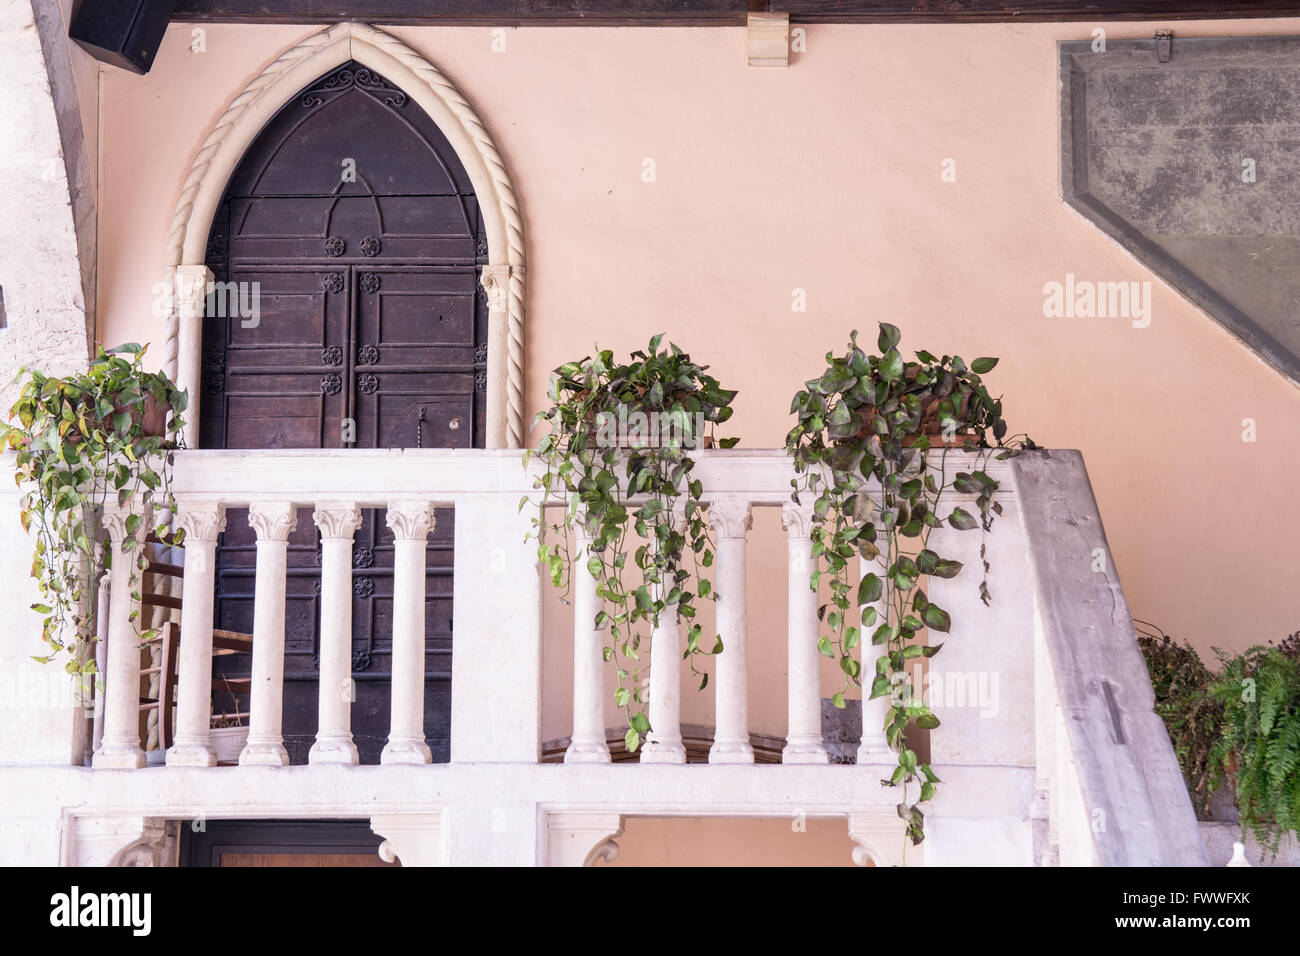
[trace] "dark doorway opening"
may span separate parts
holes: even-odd
[[[231,821],[205,821],[199,824],[204,829],[196,831],[193,822],[182,822],[179,859],[180,866],[199,867],[249,867],[280,866],[361,867],[394,866],[380,859],[378,851],[382,838],[371,831],[367,820],[235,820]]]
[[[350,61],[293,97],[260,133],[234,173],[212,224],[206,260],[217,284],[204,317],[200,440],[203,448],[464,448],[484,446],[487,309],[478,279],[488,253],[485,229],[468,176],[444,136],[414,101],[374,71]],[[353,549],[353,734],[363,763],[377,763],[389,729],[393,541],[381,510],[366,510]],[[293,763],[305,763],[316,732],[320,602],[319,533],[305,507],[289,540],[284,707],[285,746]],[[427,565],[425,733],[435,761],[449,760],[452,605],[453,513],[441,508],[429,540]],[[242,632],[252,631],[256,539],[244,510],[231,510],[217,552],[216,627]],[[248,655],[219,658],[214,680],[218,709],[237,703],[221,699],[223,674],[247,675]]]

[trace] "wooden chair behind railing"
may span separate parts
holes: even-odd
[[[174,743],[177,676],[177,664],[182,636],[180,623],[165,620],[159,627],[159,634],[144,645],[151,647],[150,664],[140,672],[147,678],[157,674],[156,691],[140,696],[140,710],[143,715],[156,710],[159,746],[164,751]],[[155,558],[150,559],[147,570],[152,587],[141,594],[142,618],[148,620],[152,610],[179,611],[182,606],[180,582],[183,578],[184,567]],[[227,697],[219,711],[214,707],[213,726],[228,726],[230,721],[246,724],[249,717],[247,705],[252,676],[223,676],[218,680]],[[219,629],[213,629],[213,658],[240,653],[252,654],[252,634]],[[171,547],[166,543],[150,535],[149,544]],[[165,586],[167,581],[177,582],[174,587]],[[243,706],[239,706],[241,691]],[[217,689],[214,683],[214,700]]]

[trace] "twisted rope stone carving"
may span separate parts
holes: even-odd
[[[510,265],[507,334],[507,371],[508,445],[522,448],[524,439],[524,363],[523,346],[525,246],[521,211],[504,161],[476,112],[453,82],[400,39],[368,24],[343,22],[312,35],[278,57],[234,99],[203,142],[182,187],[172,219],[165,264],[168,274],[183,262],[187,237],[195,210],[195,204],[205,187],[223,189],[225,184],[208,183],[209,173],[224,141],[249,110],[290,71],[340,42],[351,40],[350,57],[363,58],[367,46],[395,60],[419,77],[458,121],[488,173],[493,196],[479,196],[480,203],[495,202],[504,223],[506,246],[495,258],[498,263]],[[162,368],[173,378],[177,376],[180,315],[174,300],[166,318]],[[208,229],[208,224],[195,222],[195,229]]]

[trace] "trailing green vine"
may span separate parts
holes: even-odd
[[[661,350],[662,335],[655,335],[645,351],[634,351],[626,364],[616,362],[610,349],[558,367],[550,379],[548,395],[552,405],[534,418],[533,428],[545,422],[551,428],[524,460],[534,456],[546,466],[535,485],[544,491],[533,524],[541,561],[565,604],[572,584],[574,556],[568,533],[579,526],[592,540],[584,571],[595,579],[600,607],[593,623],[610,635],[602,653],[617,673],[616,702],[627,716],[626,747],[635,752],[650,729],[640,649],[662,614],[676,611],[687,624],[683,654],[704,689],[709,675],[696,667],[695,656],[719,654],[723,645],[717,634],[706,642],[697,615],[697,601],[717,598],[706,572],[714,560],[713,544],[701,505],[702,485],[691,476],[695,463],[692,452],[713,442],[712,426],[730,419],[735,391],[725,389],[675,344]],[[545,508],[559,502],[565,506],[562,521],[546,525]],[[717,447],[733,447],[737,439],[718,439]],[[558,533],[558,540],[546,541],[546,530]]]
[[[33,659],[45,664],[67,651],[66,671],[75,674],[94,673],[95,584],[112,557],[99,543],[97,520],[110,492],[121,505],[133,497],[135,512],[126,519],[126,550],[135,550],[135,535],[148,505],[159,519],[174,506],[170,491],[173,449],[179,437],[188,396],[164,375],[143,370],[145,348],[131,343],[105,351],[101,347],[87,371],[56,378],[28,369],[20,371],[21,390],[8,415],[13,424],[0,426],[0,447],[16,450],[16,481],[23,492],[20,516],[24,530],[36,534],[32,570],[43,598],[31,608],[44,617],[42,635],[49,652]],[[146,555],[138,553],[130,580],[135,595],[139,572],[147,566]],[[141,631],[142,641],[156,636],[156,630]],[[161,536],[167,529],[161,522],[153,531]]]
[[[967,365],[960,357],[917,351],[915,361],[905,361],[898,349],[901,334],[895,326],[881,323],[877,343],[879,354],[869,354],[858,347],[856,330],[844,355],[826,354],[827,369],[794,396],[791,410],[798,420],[785,442],[795,464],[794,502],[803,494],[813,497],[813,555],[825,562],[810,578],[814,591],[827,580],[830,600],[818,609],[826,631],[819,636],[819,651],[840,664],[845,686],[832,697],[836,706],[844,707],[844,692],[853,686],[867,686],[870,700],[888,696],[890,704],[883,729],[888,745],[898,754],[898,766],[882,785],[903,787],[898,811],[913,844],[923,841],[924,816],[918,805],[930,799],[941,781],[929,765],[920,762],[905,737],[910,722],[925,730],[939,727],[939,718],[913,690],[905,672],[908,661],[937,654],[941,646],[918,642],[920,631],[947,632],[951,625],[949,612],[930,600],[920,585],[924,577],[954,578],[963,565],[929,548],[930,531],[945,524],[960,531],[989,530],[1001,507],[993,498],[999,483],[982,470],[991,454],[1003,459],[1034,443],[1022,435],[1008,439],[1001,400],[992,397],[980,377],[995,367],[996,358],[980,358]],[[947,447],[983,452],[977,468],[948,475]],[[864,640],[880,648],[875,673],[864,675],[854,652]],[[977,516],[958,505],[942,513],[939,502],[949,488],[974,498]],[[875,565],[859,579],[850,562],[859,557]],[[990,601],[984,545],[980,598]],[[908,799],[912,784],[920,784],[916,801]]]

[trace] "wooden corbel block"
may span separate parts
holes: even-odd
[[[748,62],[749,67],[787,67],[789,62],[789,13],[749,13],[747,24]]]

